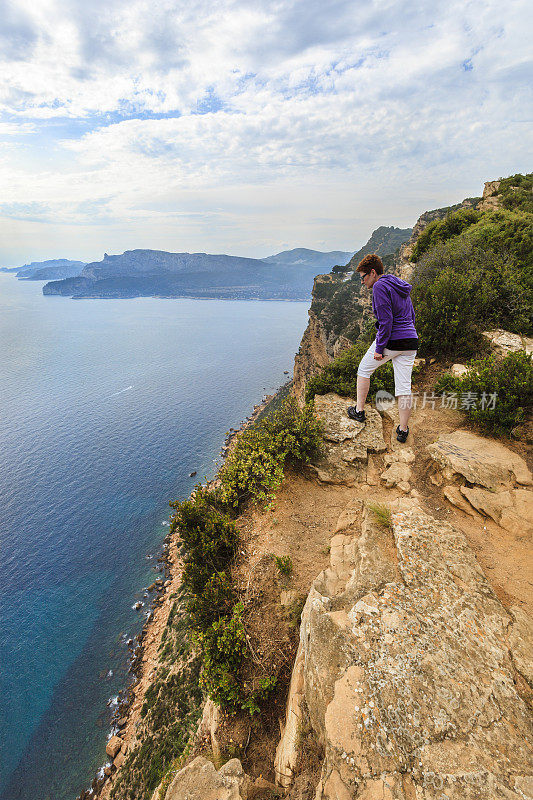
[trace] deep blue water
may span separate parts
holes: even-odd
[[[105,744],[112,711],[105,704],[125,685],[128,652],[125,640],[141,630],[145,610],[131,610],[145,586],[153,581],[169,514],[168,501],[186,497],[198,479],[212,476],[225,432],[249,415],[252,406],[285,381],[307,320],[307,303],[142,299],[75,301],[58,297],[42,297],[42,282],[17,281],[12,275],[0,273],[0,701],[0,800],[72,800],[88,784],[105,758]]]

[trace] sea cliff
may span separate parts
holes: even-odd
[[[110,762],[98,797],[180,800],[288,798],[292,800],[465,800],[517,800],[533,796],[530,754],[533,743],[533,597],[527,572],[533,534],[533,463],[529,430],[531,396],[525,386],[522,414],[511,407],[512,437],[482,428],[466,408],[436,400],[435,386],[462,387],[455,375],[479,375],[459,359],[460,338],[440,360],[429,349],[415,376],[415,390],[424,400],[413,413],[409,443],[400,445],[393,434],[398,420],[394,406],[368,407],[366,425],[351,422],[344,409],[355,401],[347,393],[348,372],[338,382],[338,391],[319,392],[312,379],[360,340],[370,308],[353,270],[364,249],[345,268],[316,277],[309,322],[296,358],[292,391],[302,407],[308,387],[314,386],[314,411],[322,429],[322,451],[285,466],[283,477],[257,501],[245,499],[234,518],[239,544],[229,568],[231,591],[242,607],[242,637],[238,662],[229,673],[253,682],[265,667],[275,679],[255,707],[228,709],[199,692],[198,642],[187,633],[187,599],[182,586],[184,551],[174,530],[167,543],[169,574],[149,627],[128,717],[108,746]],[[422,214],[405,243],[382,244],[388,270],[415,278],[420,258],[449,237],[446,225],[471,226],[508,222],[479,216],[505,207],[506,182],[487,183],[483,197]],[[525,321],[520,332],[485,331],[484,343],[493,374],[507,374],[522,363],[531,382],[533,340]],[[224,488],[223,474],[208,489]],[[526,224],[518,210],[513,222]]]

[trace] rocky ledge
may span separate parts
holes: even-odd
[[[533,796],[533,721],[526,701],[531,677],[533,636],[526,616],[515,617],[505,610],[491,589],[461,532],[427,515],[410,498],[397,501],[391,510],[366,504],[361,532],[341,531],[332,542],[330,567],[315,580],[302,615],[300,643],[292,678],[285,725],[276,756],[277,783],[289,789],[301,758],[302,732],[307,729],[324,748],[324,758],[315,800],[489,800],[517,800]]]

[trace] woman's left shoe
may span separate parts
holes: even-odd
[[[366,422],[365,411],[358,411],[356,407],[347,407],[347,413],[350,418],[361,423]]]
[[[400,443],[405,443],[409,434],[409,429],[408,427],[406,431],[401,430],[399,425],[398,424],[396,431],[397,437],[397,441],[402,442]]]

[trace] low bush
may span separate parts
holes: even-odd
[[[208,627],[221,616],[227,614],[233,603],[231,584],[226,572],[236,553],[239,537],[235,523],[215,505],[215,495],[201,486],[197,486],[190,500],[170,504],[175,512],[171,519],[170,532],[178,534],[183,567],[182,580],[187,596],[187,608],[191,616],[191,626],[200,630]]]
[[[286,463],[307,463],[319,452],[322,444],[322,430],[321,425],[314,415],[310,404],[300,411],[294,398],[286,400],[280,409],[244,431],[228,456],[219,474],[220,484],[219,498],[222,503],[231,508],[237,508],[246,500],[262,501],[271,500],[283,477],[283,470]]]
[[[315,395],[321,395],[333,392],[341,396],[356,398],[357,380],[357,369],[362,358],[375,337],[376,331],[374,323],[370,322],[366,326],[355,345],[341,353],[317,375],[310,379],[306,386],[306,401],[311,402]],[[373,397],[377,391],[384,390],[394,394],[394,380],[392,364],[388,362],[380,367],[372,376],[370,382],[369,398]]]
[[[498,188],[494,194],[500,196],[500,201],[503,207],[509,209],[517,209],[531,213],[533,210],[533,172],[525,175],[521,174],[517,174],[501,180]]]
[[[417,238],[411,257],[411,260],[415,263],[420,259],[422,255],[438,244],[451,238],[459,235],[462,231],[478,222],[482,213],[474,209],[462,209],[448,215],[442,219],[435,220],[428,225]]]
[[[459,378],[446,372],[436,383],[435,388],[437,392],[458,393],[458,406],[468,418],[479,424],[483,429],[496,434],[508,433],[516,426],[522,422],[533,405],[533,369],[532,356],[522,351],[508,354],[503,360],[492,355],[469,362],[467,373]]]
[[[420,351],[422,355],[451,356],[455,358],[470,357],[483,351],[486,346],[481,335],[482,331],[498,327],[518,333],[529,333],[532,329],[533,287],[529,285],[526,274],[508,254],[474,244],[465,237],[438,244],[419,261],[413,277],[413,301],[416,311],[416,325],[421,344]]]
[[[259,705],[276,685],[277,675],[255,674],[248,663],[246,634],[242,605],[232,584],[230,570],[237,551],[239,538],[237,526],[230,516],[245,499],[268,500],[281,481],[284,465],[289,462],[304,463],[319,451],[322,442],[321,427],[309,406],[300,412],[294,400],[285,400],[281,408],[246,430],[239,438],[218,475],[218,487],[209,490],[198,484],[189,500],[169,504],[173,509],[170,532],[178,534],[180,553],[183,565],[182,578],[190,630],[200,653],[202,664],[200,684],[216,704],[227,710],[246,709],[251,715],[259,710]],[[287,574],[293,569],[289,558],[285,557],[280,560],[280,568]]]
[[[204,631],[199,632],[198,637],[201,646],[203,665],[200,682],[202,687],[216,704],[226,709],[234,709],[241,706],[246,699],[243,695],[243,688],[239,679],[239,675],[246,648],[246,639],[242,616],[243,607],[241,603],[237,603],[233,609],[231,616],[219,619]]]

